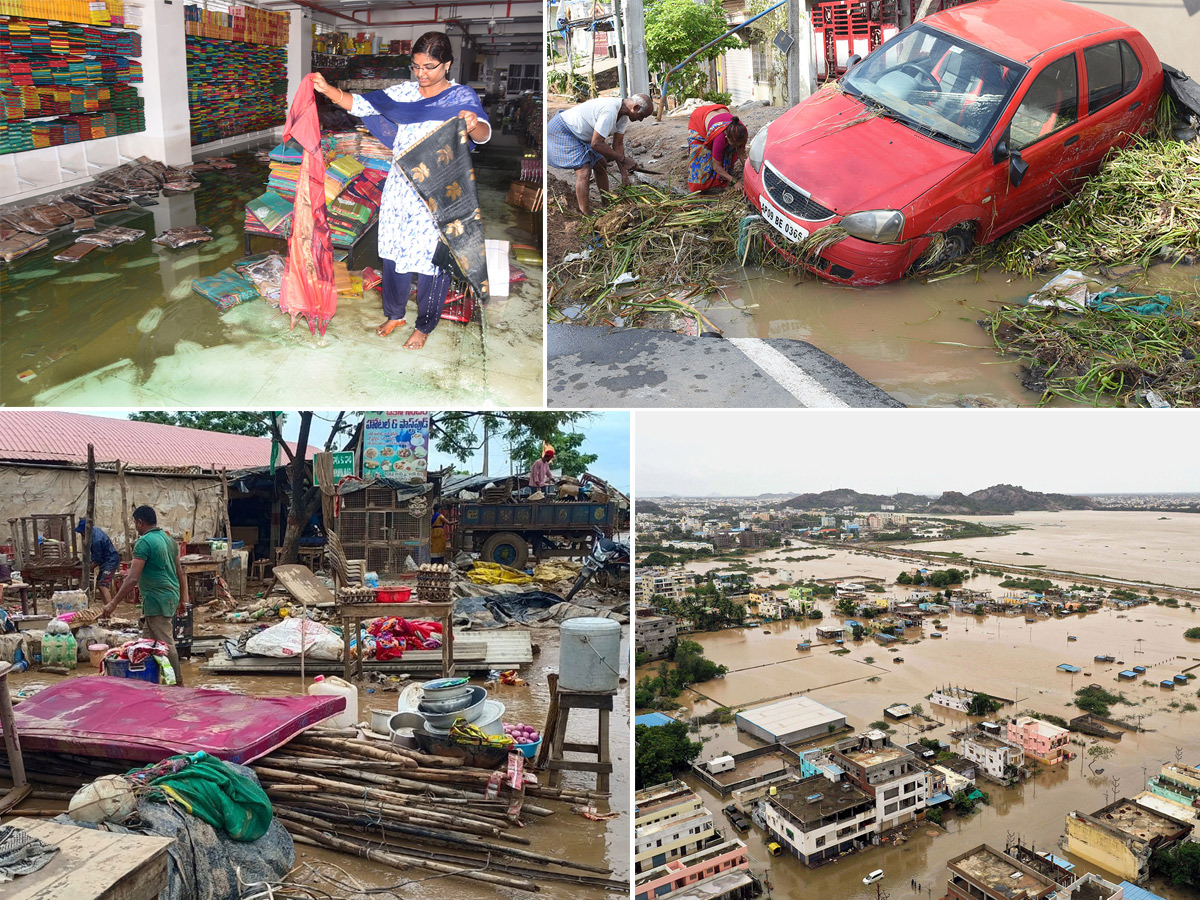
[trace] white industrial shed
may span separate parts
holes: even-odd
[[[736,717],[737,728],[768,743],[777,742],[787,744],[803,741],[841,729],[846,725],[846,716],[805,696],[800,696],[779,701],[739,713]]]

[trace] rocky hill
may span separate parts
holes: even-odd
[[[1095,509],[1097,505],[1088,497],[1030,491],[1016,485],[998,484],[966,495],[953,491],[946,492],[929,504],[925,511],[929,513],[942,514],[977,515],[1010,514],[1019,510],[1032,510],[1049,511]]]
[[[947,491],[937,498],[902,492],[892,496],[860,493],[848,488],[799,495],[787,501],[784,506],[801,509],[835,509],[850,507],[860,511],[878,511],[884,506],[894,506],[897,512],[955,515],[991,515],[1010,514],[1019,510],[1034,510],[1055,511],[1099,508],[1096,503],[1087,497],[1031,491],[1015,485],[999,484],[967,494],[955,491]]]

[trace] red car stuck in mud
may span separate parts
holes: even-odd
[[[1143,35],[1114,18],[1059,0],[978,0],[922,19],[885,43],[841,77],[791,109],[753,137],[744,171],[744,191],[769,225],[768,242],[791,262],[797,259],[825,279],[852,285],[880,284],[932,269],[1035,218],[1066,198],[1074,182],[1096,172],[1107,151],[1152,128],[1164,81],[1160,61]],[[838,225],[825,242],[818,233]]]

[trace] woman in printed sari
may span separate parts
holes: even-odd
[[[736,163],[745,152],[748,136],[747,128],[725,105],[710,104],[696,108],[689,117],[689,134],[688,141],[690,154],[688,184],[690,191],[699,192],[734,183],[737,177],[733,171]]]
[[[394,127],[393,151],[396,156],[455,116],[463,119],[472,142],[483,143],[491,138],[491,126],[474,90],[449,80],[453,51],[446,34],[428,31],[412,44],[412,67],[417,79],[364,96],[348,93],[330,85],[319,73],[314,76],[314,89],[339,107],[384,128],[389,137]],[[378,235],[379,255],[382,262],[383,310],[388,319],[375,330],[383,337],[403,323],[412,283],[416,279],[418,315],[413,333],[404,344],[404,349],[420,349],[439,322],[450,284],[450,273],[434,265],[434,257],[441,235],[430,211],[394,161],[381,198]]]

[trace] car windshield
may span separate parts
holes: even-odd
[[[883,45],[845,75],[840,84],[852,96],[915,129],[974,151],[979,147],[1027,71],[1027,67],[924,24],[914,25]]]

